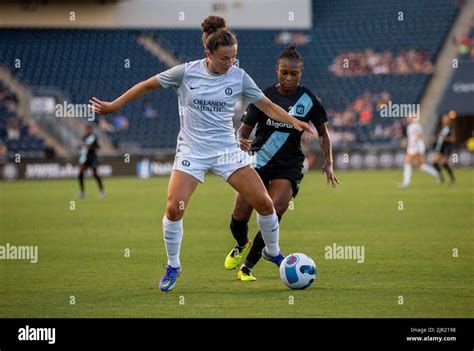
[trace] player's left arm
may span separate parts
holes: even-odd
[[[319,141],[323,154],[324,159],[324,163],[322,169],[323,174],[325,174],[327,178],[327,184],[331,183],[331,184],[334,189],[339,182],[334,173],[333,165],[332,146],[330,138],[329,131],[327,127],[328,123],[325,122],[320,125],[316,127],[319,137]]]

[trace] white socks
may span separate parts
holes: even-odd
[[[167,219],[166,215],[164,215],[162,223],[163,223],[163,228],[164,238],[168,259],[168,263],[171,267],[176,268],[180,267],[179,253],[183,235],[183,220],[181,219],[177,221],[171,221]]]
[[[403,185],[407,187],[410,183],[412,174],[412,168],[411,164],[404,164],[403,177]],[[420,166],[420,170],[429,174],[434,177],[438,179],[440,178],[439,174],[435,168],[425,163]]]
[[[183,236],[183,220],[171,221],[165,215],[162,222],[163,226],[164,239],[168,260],[168,265],[174,268],[180,267],[180,261],[179,257],[181,244]],[[257,222],[266,245],[266,252],[272,256],[276,256],[281,252],[278,244],[279,234],[279,222],[275,211],[273,214],[264,216],[257,214]]]
[[[279,234],[279,224],[278,217],[275,212],[273,214],[265,216],[259,215],[257,212],[257,221],[265,243],[266,245],[266,252],[272,256],[276,256],[280,253],[280,249],[278,244]]]
[[[412,173],[412,168],[411,164],[406,163],[404,164],[403,175],[403,185],[407,186],[410,184]]]
[[[438,179],[439,178],[439,174],[434,167],[431,166],[427,164],[423,164],[422,166],[421,164],[420,170],[421,170],[429,174]]]

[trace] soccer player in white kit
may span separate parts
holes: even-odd
[[[233,66],[237,53],[237,40],[234,34],[227,29],[223,18],[216,16],[209,16],[202,24],[203,33],[202,38],[207,58],[181,64],[137,84],[113,102],[106,102],[93,97],[89,102],[96,113],[105,114],[114,112],[130,101],[134,100],[155,89],[172,87],[178,95],[179,111],[181,128],[178,136],[176,155],[172,173],[169,180],[167,208],[163,221],[164,238],[168,259],[167,270],[160,282],[160,288],[163,292],[172,290],[181,271],[181,266],[179,256],[183,233],[183,223],[184,209],[199,182],[204,182],[204,174],[209,170],[223,178],[257,210],[257,221],[266,245],[262,252],[263,257],[278,264],[284,259],[279,248],[279,223],[272,201],[262,181],[254,169],[250,167],[250,159],[247,153],[241,150],[235,136],[232,119],[235,113],[235,104],[244,97],[269,116],[278,121],[292,124],[296,130],[312,133],[308,124],[290,115],[266,97],[244,70]]]
[[[402,188],[407,188],[410,184],[412,173],[412,165],[413,161],[416,161],[417,166],[423,171],[433,176],[439,181],[439,174],[436,169],[424,162],[425,146],[423,139],[423,131],[420,123],[414,120],[412,116],[408,116],[407,119],[408,126],[407,127],[407,136],[408,142],[404,167],[403,174],[403,183],[399,186]]]

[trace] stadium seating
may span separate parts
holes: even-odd
[[[378,0],[363,0],[355,2],[351,0],[323,1],[316,0],[313,4],[313,29],[298,32],[308,37],[311,41],[306,45],[299,45],[298,50],[305,56],[305,69],[303,82],[319,96],[328,111],[343,111],[367,90],[373,93],[388,91],[394,103],[418,103],[430,78],[428,74],[384,75],[372,75],[348,77],[336,77],[328,69],[335,57],[345,50],[359,51],[371,48],[379,52],[389,50],[394,54],[404,49],[427,50],[433,63],[459,9],[453,0],[422,0],[414,2],[409,0],[392,0],[380,8]],[[34,87],[51,86],[63,91],[73,103],[86,103],[92,95],[105,100],[116,97],[133,84],[165,69],[165,65],[136,42],[136,36],[140,33],[150,34],[183,62],[203,58],[203,50],[200,30],[90,30],[0,29],[0,59],[9,66],[11,70]],[[172,90],[155,92],[149,97],[158,113],[157,118],[143,118],[141,102],[134,102],[120,112],[129,122],[129,128],[109,134],[122,149],[126,145],[140,145],[143,149],[174,148],[179,127],[176,96]],[[286,45],[275,41],[282,31],[270,30],[236,30],[240,45],[238,56],[241,65],[254,79],[263,88],[275,83],[274,69],[277,56]],[[372,124],[363,126],[355,125],[350,128],[358,135],[354,143],[345,146],[362,147],[372,140],[370,131],[376,120],[375,115]],[[375,141],[382,146],[394,147],[389,137]],[[21,59],[21,69],[15,68],[15,59]],[[130,68],[124,68],[126,58],[130,60]],[[106,120],[112,122],[113,116]]]
[[[459,9],[452,0],[443,0],[434,2],[426,0],[414,2],[402,0],[392,1],[384,5],[382,11],[376,0],[364,0],[355,2],[348,0],[334,1],[314,1],[313,6],[313,30],[298,31],[311,39],[308,45],[299,45],[298,50],[305,56],[305,70],[302,83],[306,85],[320,97],[327,110],[342,111],[366,90],[377,93],[388,90],[394,103],[414,104],[418,103],[429,80],[429,74],[385,75],[373,75],[350,77],[336,77],[328,69],[336,56],[343,51],[362,51],[369,48],[382,52],[389,49],[394,55],[404,49],[427,50],[433,63]],[[241,65],[254,79],[261,88],[275,83],[274,67],[278,56],[285,44],[276,44],[276,39],[282,31],[235,30],[240,44],[238,56]],[[155,39],[185,61],[197,59],[202,56],[203,49],[200,39],[201,32],[194,30],[158,30],[153,32]],[[372,126],[352,126],[351,130],[356,131],[357,137],[355,142],[347,146],[362,147],[370,141],[372,147],[376,144],[390,147],[397,146],[388,138],[384,140],[371,140],[369,131],[377,120],[374,115]],[[378,119],[383,125],[394,121]],[[403,11],[403,21],[399,21],[399,16],[399,11]]]
[[[43,140],[33,132],[33,128],[29,130],[28,126],[25,126],[16,114],[16,95],[11,91],[0,81],[0,142],[6,149],[2,148],[2,152],[0,152],[0,158],[5,157],[14,158],[16,154],[20,154],[22,157],[29,158],[42,157],[44,154],[44,149],[45,145]]]
[[[137,32],[125,30],[87,30],[1,29],[0,34],[0,49],[2,61],[8,65],[12,71],[34,88],[45,87],[53,87],[63,92],[72,103],[87,103],[91,95],[103,99],[111,99],[121,94],[133,84],[165,69],[164,65],[136,42]],[[141,116],[141,102],[135,102],[126,107],[120,112],[130,121],[128,129],[110,135],[118,144],[140,142],[143,148],[151,148],[172,147],[176,141],[176,134],[179,128],[176,99],[172,91],[164,91],[159,94],[153,93],[150,98],[159,112],[157,118],[145,120]],[[16,59],[20,60],[21,68],[15,67]],[[131,68],[126,68],[129,62]]]

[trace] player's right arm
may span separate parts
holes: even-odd
[[[160,83],[156,76],[150,78],[135,85],[122,95],[113,101],[111,102],[102,101],[93,96],[89,102],[92,107],[93,111],[102,115],[109,114],[114,112],[118,110],[126,104],[131,101],[135,100],[143,95],[161,87]]]

